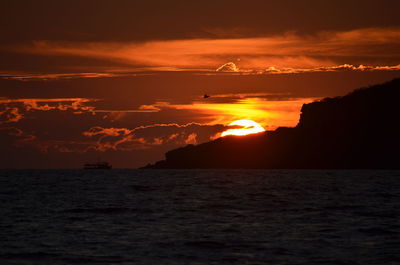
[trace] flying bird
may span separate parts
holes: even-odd
[[[206,99],[210,97],[209,95],[205,94],[204,94],[203,98]]]

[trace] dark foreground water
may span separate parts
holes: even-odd
[[[157,170],[121,170],[99,171],[68,170],[28,171],[4,171],[0,172],[0,264],[219,264],[396,264],[400,264],[400,171],[271,171],[249,170],[195,170],[179,171]]]

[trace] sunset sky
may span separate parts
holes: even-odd
[[[269,131],[281,126],[296,126],[302,104],[323,98],[343,95],[355,89],[400,77],[400,1],[337,0],[225,1],[142,1],[102,0],[90,1],[38,0],[32,1],[4,0],[0,10],[0,168],[81,168],[83,163],[100,159],[109,161],[114,167],[129,168],[143,166],[161,159],[166,151],[188,144],[197,144],[218,138],[232,121],[244,119],[256,121]],[[212,96],[205,99],[204,94]]]

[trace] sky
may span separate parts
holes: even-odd
[[[225,1],[149,1],[99,0],[93,1],[3,0],[0,14],[0,168],[81,168],[84,163],[99,160],[107,160],[117,168],[135,168],[163,159],[166,151],[189,144],[197,144],[216,139],[236,120],[249,119],[261,124],[268,132],[282,126],[293,127],[298,122],[302,105],[326,97],[341,96],[355,89],[391,80],[400,77],[400,20],[398,16],[400,1],[337,0]],[[211,97],[203,98],[204,93]]]

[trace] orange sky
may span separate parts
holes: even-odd
[[[75,168],[100,156],[109,161],[116,167],[137,167],[163,158],[163,153],[179,146],[202,143],[218,137],[233,120],[248,119],[258,122],[268,131],[281,126],[296,126],[302,105],[325,97],[340,96],[360,87],[386,81],[400,76],[400,22],[398,18],[399,1],[353,1],[349,2],[308,0],[290,1],[203,1],[199,2],[167,1],[140,2],[134,1],[59,1],[39,0],[34,3],[15,1],[5,3],[2,9],[0,44],[0,114],[1,168],[17,167],[22,168]],[[203,94],[209,94],[210,98],[204,99]]]
[[[325,31],[317,32],[312,35],[302,35],[291,32],[284,32],[280,35],[266,37],[215,39],[193,39],[135,42],[84,42],[34,41],[14,46],[3,46],[4,50],[16,53],[49,56],[71,56],[108,61],[121,64],[119,67],[94,67],[98,76],[110,74],[143,73],[155,71],[188,71],[213,72],[218,69],[236,72],[265,74],[287,72],[289,68],[292,72],[305,71],[333,71],[343,68],[347,70],[400,70],[398,48],[400,44],[400,28],[396,27],[384,28],[375,28],[356,29],[345,31]],[[81,71],[77,74],[83,74],[88,70],[87,66],[83,68],[78,65],[70,65],[70,70]],[[228,63],[235,67],[225,68],[220,66]],[[96,76],[94,73],[85,73],[90,76]],[[16,73],[9,73],[10,77]]]

